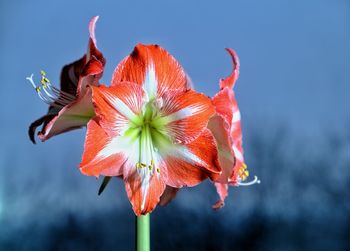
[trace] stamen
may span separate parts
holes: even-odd
[[[34,74],[31,74],[31,76],[26,78],[31,84],[37,93],[41,100],[50,105],[56,107],[61,108],[66,105],[72,102],[75,98],[75,96],[60,90],[52,85],[50,80],[46,77],[46,72],[42,70],[41,71],[41,82],[40,80],[41,85],[36,85],[33,79]]]
[[[258,185],[260,182],[260,180],[256,177],[258,176],[254,176],[254,180],[253,180],[249,182],[242,182],[246,180],[249,175],[249,171],[247,170],[247,166],[244,162],[243,165],[239,168],[238,172],[238,176],[239,180],[237,183],[237,185],[242,186],[247,186],[252,185],[257,183]]]
[[[259,180],[257,176],[254,176],[254,180],[253,180],[249,182],[244,183],[242,182],[238,182],[236,183],[240,186],[249,186],[255,184],[260,184],[261,181]]]

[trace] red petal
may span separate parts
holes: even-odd
[[[165,188],[165,184],[161,176],[161,174],[155,173],[153,175],[142,177],[138,172],[136,168],[136,163],[130,163],[128,160],[125,167],[130,170],[126,176],[124,171],[124,176],[125,188],[129,199],[132,205],[134,211],[136,215],[146,214],[149,213],[156,207]],[[144,184],[148,183],[148,185]]]
[[[238,105],[233,93],[232,89],[225,87],[216,94],[212,99],[213,104],[215,108],[217,114],[223,117],[226,123],[227,123],[231,128],[232,124],[233,115],[238,116],[237,112],[239,112]],[[241,118],[237,117],[233,120],[236,120]]]
[[[218,160],[217,147],[213,137],[209,130],[205,129],[199,137],[183,147],[166,154],[162,153],[162,149],[159,149],[163,157],[166,164],[166,170],[165,174],[166,178],[166,184],[170,186],[179,188],[183,186],[194,186],[196,185],[208,177],[213,180],[217,180],[221,174],[221,170],[219,166]]]
[[[204,95],[191,90],[184,92],[167,91],[162,97],[163,101],[163,105],[160,111],[161,117],[162,115],[167,122],[166,129],[169,134],[176,143],[188,143],[197,138],[206,127],[209,119],[213,115],[215,111],[210,99]]]
[[[88,86],[98,86],[99,84],[99,80],[102,76],[104,68],[103,64],[98,60],[94,57],[92,57],[87,63],[84,68],[80,76],[78,84],[77,93],[78,97],[85,94],[86,90]]]
[[[215,182],[215,186],[218,194],[219,194],[220,199],[211,207],[214,209],[218,209],[222,208],[225,204],[224,201],[228,194],[228,185],[226,184],[219,183]]]
[[[178,188],[170,187],[171,186],[166,186],[165,190],[160,199],[159,205],[164,206],[165,206],[171,202],[175,197],[177,193],[179,190]]]
[[[66,106],[46,125],[38,135],[41,140],[44,141],[55,135],[68,131],[79,128],[86,125],[86,124],[94,115],[93,107],[91,100],[91,90],[82,97],[78,99],[70,104]]]
[[[119,82],[126,81],[136,83],[143,86],[146,81],[146,75],[149,73],[150,69],[154,69],[155,79],[158,84],[153,86],[160,97],[165,91],[177,89],[186,90],[188,85],[186,74],[180,65],[167,51],[157,45],[147,45],[139,44],[134,48],[133,52],[118,65],[114,72],[111,86],[118,84]]]
[[[140,86],[132,83],[123,83],[119,83],[119,84],[112,87],[107,87],[103,86],[97,87],[92,87],[93,93],[93,101],[95,108],[96,114],[100,119],[100,123],[107,133],[111,133],[111,135],[120,135],[123,130],[134,116],[141,113],[142,109],[142,103],[143,91]]]
[[[220,80],[220,88],[228,87],[228,88],[232,89],[235,83],[239,76],[239,70],[240,66],[239,59],[235,51],[229,48],[226,48],[227,51],[230,55],[232,59],[232,62],[233,66],[231,74],[226,78]]]
[[[95,120],[90,120],[87,127],[87,132],[84,147],[84,151],[80,168],[81,172],[86,175],[97,176],[101,175],[110,176],[118,176],[122,175],[122,165],[126,160],[126,156],[120,152],[116,152],[107,156],[99,157],[99,153],[108,145],[111,139],[105,132],[98,124]]]

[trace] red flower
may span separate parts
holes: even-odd
[[[127,193],[136,215],[145,214],[152,211],[157,204],[167,185],[174,188],[179,188],[183,186],[194,186],[208,177],[213,180],[217,180],[221,173],[218,161],[218,154],[216,144],[211,132],[206,128],[209,119],[214,113],[214,108],[209,98],[190,89],[186,75],[180,65],[167,51],[156,45],[146,45],[138,44],[132,53],[117,66],[113,76],[111,87],[92,87],[92,101],[95,109],[96,117],[88,123],[84,152],[80,169],[84,174],[89,175],[121,176],[124,180]]]
[[[208,127],[213,134],[216,140],[218,146],[219,160],[222,171],[219,181],[215,183],[216,188],[221,200],[212,206],[216,209],[224,207],[224,200],[228,194],[228,185],[238,186],[243,185],[250,185],[261,182],[255,177],[253,181],[245,183],[244,182],[249,175],[246,164],[244,162],[242,143],[241,116],[232,88],[233,88],[239,75],[239,60],[236,52],[231,49],[226,49],[232,58],[233,66],[232,73],[226,78],[220,80],[220,90],[212,99],[213,105],[215,106],[216,114],[209,120]]]
[[[220,198],[213,206],[214,209],[218,209],[224,206],[224,201],[228,194],[228,185],[239,186],[246,186],[261,182],[255,175],[253,182],[244,182],[249,175],[246,164],[244,162],[242,143],[241,115],[232,89],[239,75],[239,60],[237,54],[231,49],[226,49],[232,58],[233,66],[232,73],[226,78],[220,80],[220,91],[212,98],[212,102],[215,108],[215,115],[210,118],[207,128],[211,131],[215,139],[217,145],[219,161],[222,172],[219,179],[214,183]],[[161,198],[160,205],[167,205],[176,195],[178,189],[171,187],[167,187]]]
[[[80,59],[63,67],[60,80],[61,84],[61,88],[59,89],[53,86],[46,76],[45,72],[41,71],[41,85],[36,86],[33,80],[33,75],[27,79],[30,81],[41,99],[49,105],[48,113],[31,124],[29,128],[29,136],[32,142],[35,143],[35,132],[37,127],[43,124],[42,130],[37,135],[43,141],[44,141],[55,135],[84,126],[94,115],[91,99],[91,91],[87,86],[89,85],[94,86],[98,86],[98,81],[102,76],[105,64],[105,60],[101,52],[97,49],[95,36],[94,32],[96,23],[98,16],[92,18],[89,25],[90,38],[87,53]]]

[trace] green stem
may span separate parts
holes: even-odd
[[[146,214],[148,215],[144,215],[138,216],[136,218],[136,251],[150,251],[150,214]]]

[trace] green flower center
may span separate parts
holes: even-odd
[[[172,143],[170,137],[166,133],[166,118],[161,116],[160,112],[155,100],[153,99],[145,104],[142,113],[137,115],[130,121],[130,125],[128,129],[124,134],[124,137],[127,137],[134,144],[137,140],[139,144],[139,150],[138,154],[139,158],[138,162],[136,164],[136,168],[141,170],[146,169],[150,171],[160,173],[160,168],[156,165],[159,161],[158,156],[158,151],[160,150],[164,151],[170,147]]]

